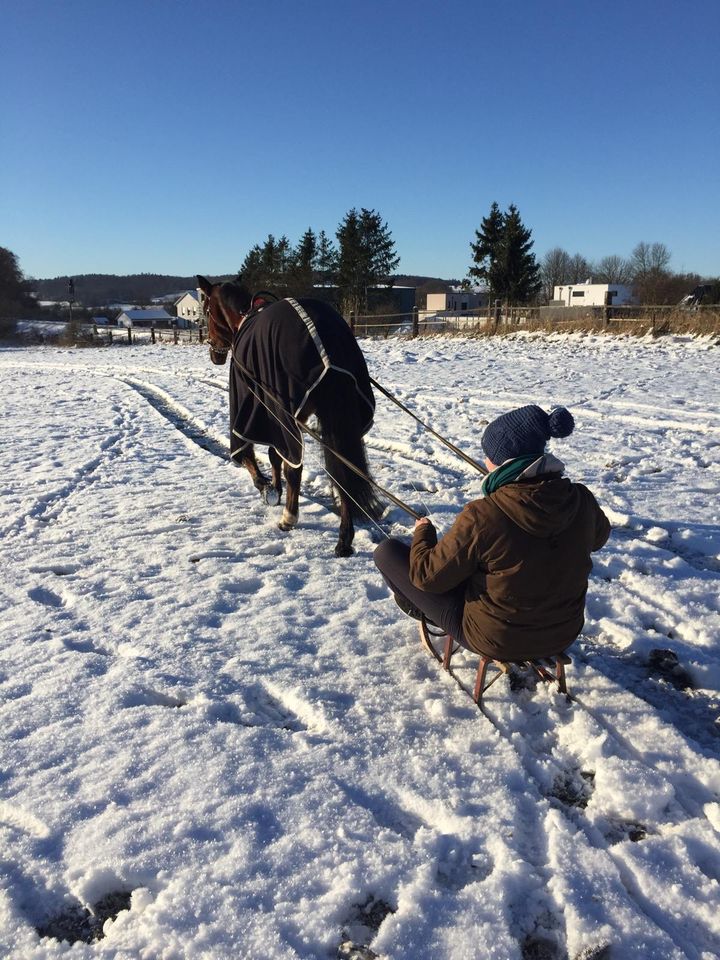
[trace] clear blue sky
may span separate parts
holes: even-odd
[[[44,277],[85,273],[159,272],[184,275],[235,272],[252,245],[285,233],[294,244],[308,226],[332,235],[350,207],[375,208],[390,225],[403,272],[461,278],[468,270],[473,233],[495,199],[504,208],[513,201],[533,233],[537,257],[556,245],[594,259],[610,254],[628,255],[638,241],[663,241],[672,252],[671,268],[720,275],[720,3],[716,0],[592,0],[396,0],[244,0],[4,0],[0,46],[0,244],[15,252],[26,275]]]

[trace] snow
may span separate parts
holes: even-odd
[[[0,478],[3,563],[0,585],[0,956],[27,960],[103,957],[131,960],[389,958],[396,960],[710,958],[720,956],[720,649],[720,457],[718,348],[703,338],[648,339],[568,335],[495,338],[362,341],[372,376],[476,459],[483,422],[520,403],[566,404],[576,417],[576,433],[553,446],[573,477],[590,485],[613,522],[612,540],[596,557],[587,598],[587,622],[567,673],[573,703],[547,685],[512,691],[503,677],[485,694],[492,725],[418,644],[416,626],[395,607],[372,565],[372,549],[385,532],[409,537],[412,521],[392,507],[381,526],[360,526],[352,559],[333,557],[337,531],[317,450],[308,448],[299,528],[287,534],[277,528],[281,507],[265,508],[245,473],[227,462],[227,371],[213,367],[201,346],[146,345],[93,349],[1,349]],[[376,480],[447,528],[463,502],[479,495],[481,477],[380,396],[376,423],[367,441]],[[61,919],[101,936],[91,943],[62,941]],[[472,679],[474,658],[457,656],[458,675]]]

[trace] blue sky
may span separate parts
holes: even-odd
[[[42,277],[87,273],[223,273],[237,270],[250,247],[274,233],[296,242],[308,227],[332,234],[349,208],[372,207],[388,222],[404,272],[458,278],[467,274],[474,231],[491,205],[515,203],[533,235],[537,257],[556,245],[594,260],[608,254],[628,255],[638,241],[663,242],[672,251],[672,269],[720,275],[720,57],[720,4],[715,0],[628,0],[605,3],[563,0],[444,0],[440,2],[316,0],[202,0],[4,0],[0,63],[0,244],[15,252],[26,275]]]

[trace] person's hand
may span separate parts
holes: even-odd
[[[432,525],[430,518],[426,516],[427,517],[422,517],[416,520],[415,525],[415,531],[418,531],[422,527],[428,525]]]

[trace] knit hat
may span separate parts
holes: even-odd
[[[526,405],[502,415],[491,422],[484,431],[481,442],[486,457],[496,465],[521,456],[535,454],[540,457],[544,452],[547,441],[552,437],[566,437],[574,430],[574,420],[570,412],[564,407],[556,407],[548,414],[537,405]]]

